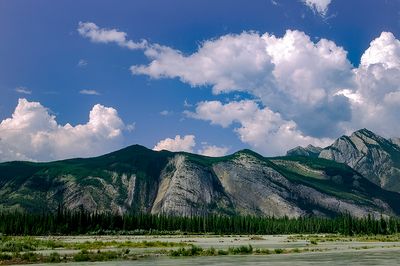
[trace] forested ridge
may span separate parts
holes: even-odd
[[[394,234],[400,232],[400,218],[385,218],[375,219],[370,216],[363,218],[354,218],[348,213],[334,218],[313,217],[285,218],[243,216],[218,216],[214,215],[206,216],[181,217],[175,216],[143,214],[142,213],[134,214],[117,215],[109,213],[91,213],[83,211],[75,211],[59,210],[55,213],[46,213],[38,214],[22,212],[0,212],[0,233],[6,235],[66,235],[89,234],[181,234],[185,233],[192,234],[309,234],[324,233],[350,235],[359,234]]]

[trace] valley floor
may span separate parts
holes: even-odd
[[[4,265],[13,264],[42,264],[62,262],[72,266],[92,264],[94,262],[100,266],[119,265],[166,265],[265,265],[400,265],[400,235],[378,236],[359,236],[349,237],[337,235],[304,235],[250,236],[246,235],[236,236],[191,235],[178,236],[62,236],[40,237],[0,237],[0,264]]]

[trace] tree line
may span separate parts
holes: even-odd
[[[311,234],[322,233],[350,235],[373,234],[394,234],[400,232],[400,219],[392,217],[376,219],[371,216],[360,218],[353,217],[348,213],[334,218],[312,217],[287,218],[244,216],[221,216],[215,215],[184,217],[165,215],[156,215],[141,213],[134,213],[121,215],[109,213],[90,213],[82,210],[74,211],[59,209],[56,213],[32,213],[13,211],[15,212],[6,211],[0,212],[0,234],[7,235],[51,235],[104,234],[115,233],[160,234],[177,233],[200,234],[208,233],[215,234]]]

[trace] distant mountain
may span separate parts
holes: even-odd
[[[390,142],[400,147],[400,138],[392,138],[388,140],[390,141]]]
[[[306,156],[315,158],[319,158],[318,157],[323,148],[312,146],[314,145],[308,145],[306,148],[299,146],[288,151],[287,152],[286,156]]]
[[[312,215],[331,216],[347,212],[359,217],[371,214],[377,217],[381,215],[400,215],[400,194],[383,190],[346,165],[323,159],[304,157],[286,157],[266,158],[247,149],[224,157],[214,158],[180,152],[176,153],[165,151],[157,152],[138,145],[134,145],[118,151],[95,158],[66,160],[46,163],[10,162],[0,164],[0,209],[12,210],[16,209],[34,212],[55,211],[59,205],[72,210],[82,209],[90,211],[125,213],[130,212],[161,213],[175,215],[194,215],[215,214],[232,215],[236,214],[283,217],[281,216],[295,217]]]
[[[400,192],[400,152],[399,139],[394,139],[388,140],[366,129],[362,129],[355,132],[350,136],[343,136],[338,139],[330,146],[323,149],[320,154],[319,157],[346,164],[353,168],[374,183],[385,189],[393,191]]]

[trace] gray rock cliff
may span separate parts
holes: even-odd
[[[353,133],[351,136],[343,136],[338,139],[330,146],[322,150],[319,156],[321,158],[327,159],[346,164],[353,168],[374,183],[385,189],[393,191],[400,192],[400,146],[398,146],[398,139],[388,140],[366,129],[362,129]]]

